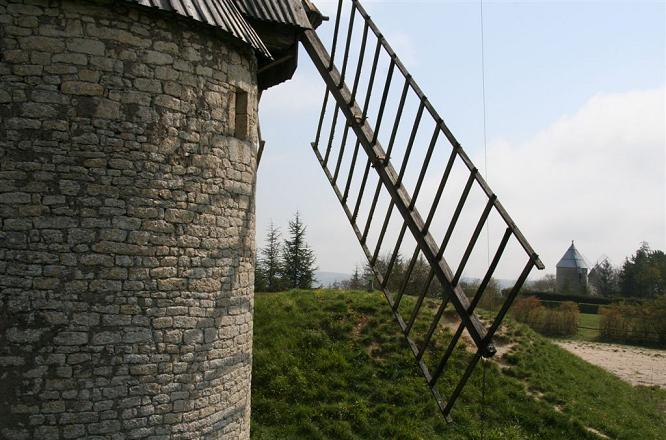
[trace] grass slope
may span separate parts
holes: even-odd
[[[454,408],[452,425],[444,422],[382,297],[380,293],[346,292],[319,290],[255,295],[254,360],[252,391],[252,439],[470,439],[602,439],[593,430],[615,439],[666,439],[666,391],[654,388],[635,388],[559,348],[523,325],[508,323],[504,332],[505,338],[516,343],[501,363],[487,363],[486,406],[481,407],[482,368],[477,368]],[[445,386],[439,389],[446,394],[462,370],[463,361],[471,355],[462,345],[455,351],[454,366],[441,378]],[[427,304],[413,330],[418,334],[425,332],[428,317],[433,315],[434,304]],[[424,359],[431,366],[444,350],[445,345],[435,344]],[[441,326],[438,339],[446,339],[449,330]],[[413,298],[403,300],[405,311],[413,304]],[[478,416],[482,409],[485,413],[483,420]]]

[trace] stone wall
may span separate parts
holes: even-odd
[[[213,29],[180,17],[122,2],[55,0],[0,0],[0,439],[90,438],[135,439],[249,438],[254,242],[254,199],[256,120],[256,62],[251,49]],[[236,119],[235,95],[243,90],[248,106]],[[233,133],[242,133],[250,139],[237,139]]]
[[[567,294],[584,295],[588,293],[587,289],[588,285],[587,274],[587,269],[573,268],[556,268],[556,282],[557,292]]]

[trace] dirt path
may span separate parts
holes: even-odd
[[[666,350],[659,350],[621,345],[572,341],[558,341],[557,344],[561,347],[580,357],[586,361],[605,369],[633,385],[658,386],[666,390]]]

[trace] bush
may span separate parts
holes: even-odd
[[[650,345],[666,346],[666,296],[662,296],[654,300],[638,304],[619,304],[601,308],[600,334],[601,340]]]
[[[513,317],[518,321],[526,323],[539,321],[544,308],[540,301],[536,297],[533,296],[529,297],[516,299],[511,309]]]
[[[573,302],[568,301],[560,304],[558,308],[546,308],[535,296],[517,299],[513,305],[511,311],[512,315],[516,320],[527,324],[535,330],[547,336],[572,336],[577,333],[579,316],[579,310],[577,305]]]
[[[499,293],[493,291],[489,292],[486,292],[482,295],[478,305],[478,308],[484,309],[488,311],[498,311],[501,307],[503,305],[504,299]]]
[[[499,310],[505,301],[505,297],[498,284],[492,277],[486,286],[481,296],[477,305],[478,308],[489,311],[495,311]],[[479,286],[479,282],[461,282],[460,284],[465,294],[471,302],[477,293]]]
[[[599,326],[600,334],[600,338],[606,340],[621,340],[626,337],[629,333],[621,308],[622,306],[609,306],[600,308],[600,313],[601,317]]]

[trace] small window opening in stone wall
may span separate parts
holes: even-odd
[[[248,104],[248,96],[247,92],[240,89],[236,89],[235,94],[235,101],[234,134],[235,137],[242,140],[247,140],[249,136],[249,130],[248,123],[249,125]]]

